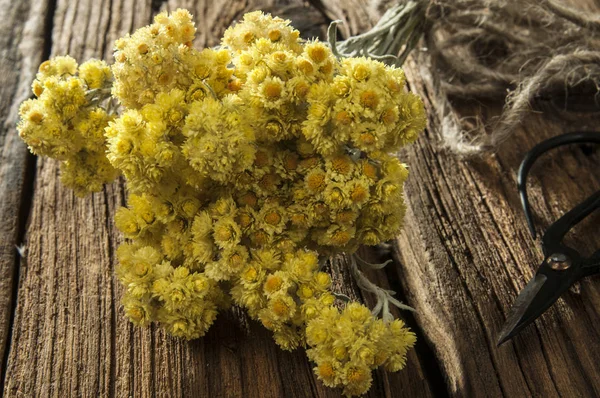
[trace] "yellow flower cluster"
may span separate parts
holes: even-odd
[[[21,138],[25,141],[33,153],[61,160],[61,178],[63,183],[74,190],[81,197],[89,192],[101,190],[103,184],[113,181],[118,173],[108,161],[105,154],[106,149],[104,134],[104,129],[113,117],[101,104],[107,97],[106,91],[110,90],[112,79],[110,68],[104,61],[90,60],[79,66],[73,58],[66,56],[54,58],[41,64],[36,79],[32,85],[33,93],[37,98],[25,101],[20,108],[20,120],[17,127]]]
[[[370,310],[360,303],[350,303],[341,312],[336,308],[331,307],[320,311],[319,315],[308,323],[306,331],[306,339],[311,348],[307,352],[310,359],[316,363],[315,372],[325,385],[332,387],[343,387],[346,395],[361,395],[369,389],[372,381],[371,370],[383,365],[387,371],[398,371],[405,366],[407,349],[412,347],[416,340],[415,335],[406,328],[401,320],[397,320],[387,323],[381,319],[374,319]]]
[[[158,93],[167,92],[175,88],[183,90],[189,102],[203,98],[212,90],[214,94],[221,94],[227,91],[227,83],[233,71],[227,67],[231,60],[229,51],[208,49],[199,51],[191,47],[196,30],[192,21],[192,17],[187,11],[179,10],[169,15],[162,13],[156,16],[153,24],[139,29],[133,34],[115,41],[115,62],[112,68],[115,79],[113,94],[127,109],[138,109],[147,104],[154,104]]]
[[[173,267],[169,261],[165,261],[161,253],[151,246],[140,246],[136,244],[124,244],[119,247],[118,253],[120,264],[118,271],[118,276],[128,291],[123,302],[126,315],[135,323],[144,325],[152,321],[156,321],[166,325],[167,330],[175,336],[191,339],[203,336],[215,319],[219,308],[225,308],[227,303],[226,297],[215,281],[208,278],[202,273],[192,272],[186,266]]]
[[[115,168],[125,176],[129,190],[128,205],[116,213],[115,224],[131,242],[120,246],[118,277],[125,287],[124,309],[134,324],[159,323],[174,335],[191,339],[204,335],[219,312],[233,301],[274,333],[275,340],[284,350],[309,345],[308,355],[317,365],[315,371],[328,386],[343,386],[347,395],[361,394],[369,388],[372,370],[381,365],[394,372],[404,366],[406,352],[414,343],[414,335],[399,321],[379,320],[365,307],[353,302],[337,310],[329,275],[320,269],[319,259],[338,252],[354,253],[361,244],[374,245],[397,235],[404,217],[403,184],[407,177],[407,168],[388,152],[414,140],[426,123],[421,99],[406,91],[403,71],[366,58],[336,59],[327,45],[316,40],[304,42],[287,21],[257,12],[246,14],[243,21],[226,30],[220,49],[195,50],[191,45],[195,32],[191,15],[184,9],[158,15],[153,24],[116,41],[113,67],[93,60],[78,67],[69,57],[56,58],[41,68],[33,89],[38,99],[23,104],[19,132],[34,152],[66,161],[62,178],[79,192],[92,191],[114,178]],[[109,116],[106,99],[95,94],[109,89],[124,108],[118,117]]]

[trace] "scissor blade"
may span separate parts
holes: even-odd
[[[535,300],[540,290],[548,278],[542,274],[537,274],[526,286],[520,293],[515,302],[499,335],[497,346],[499,346],[517,334],[521,330],[541,314],[547,308],[533,308],[532,304]]]

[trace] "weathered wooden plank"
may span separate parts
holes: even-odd
[[[33,170],[31,159],[26,148],[17,135],[16,128],[18,104],[29,97],[31,82],[44,53],[47,40],[44,36],[48,22],[45,18],[49,8],[48,1],[20,1],[0,0],[0,8],[3,13],[3,22],[0,28],[0,122],[0,200],[0,275],[0,390],[3,384],[7,351],[10,333],[13,302],[16,269],[20,262],[16,248],[21,238],[29,204],[27,189],[29,185],[28,176]]]
[[[520,160],[526,150],[542,139],[558,134],[562,130],[537,115],[493,156],[479,161],[463,162],[437,148],[432,134],[420,140],[414,149],[402,152],[414,173],[406,188],[410,203],[405,231],[398,240],[399,256],[404,265],[401,272],[407,294],[421,304],[417,318],[434,345],[448,377],[452,391],[474,392],[486,389],[492,395],[597,396],[600,386],[594,376],[600,369],[590,358],[600,354],[599,336],[594,324],[598,317],[598,280],[587,280],[582,285],[580,294],[567,294],[532,328],[527,329],[512,343],[500,348],[494,346],[508,310],[543,258],[538,241],[531,239],[521,211],[516,189],[516,174]],[[545,227],[600,186],[600,178],[587,171],[597,169],[598,157],[588,156],[579,151],[565,150],[563,154],[554,154],[541,161],[534,174],[541,181],[531,187],[531,197],[538,221]],[[598,247],[597,224],[589,222],[576,236],[584,248]],[[407,68],[417,91],[425,92],[418,74],[425,71],[414,64]]]
[[[26,237],[27,252],[25,265],[21,267],[17,305],[4,388],[5,396],[89,396],[108,395],[116,390],[115,377],[125,370],[129,379],[142,378],[128,361],[134,358],[135,336],[127,322],[117,314],[118,302],[115,298],[112,253],[119,238],[113,229],[111,220],[115,207],[122,202],[122,187],[118,184],[83,200],[78,200],[58,183],[58,167],[56,162],[39,159],[30,221]],[[102,57],[111,56],[111,42],[119,36],[150,21],[151,13],[150,2],[132,1],[85,1],[79,2],[59,1],[49,16],[54,26],[52,33],[52,55],[69,53],[79,60],[93,56]],[[139,395],[133,388],[134,383],[128,381],[122,391],[128,395]],[[126,341],[116,339],[124,335],[130,338]],[[117,363],[118,356],[126,359]]]
[[[27,234],[27,265],[22,268],[5,389],[6,396],[173,396],[274,397],[339,396],[341,392],[324,387],[314,376],[310,364],[301,350],[289,354],[278,349],[267,331],[251,321],[248,334],[240,324],[246,318],[233,314],[223,314],[204,339],[189,343],[172,338],[153,328],[133,328],[123,316],[119,305],[122,289],[113,276],[115,263],[114,252],[121,239],[112,222],[113,213],[124,201],[124,186],[116,183],[85,199],[77,199],[59,183],[57,162],[44,159],[39,161],[30,223]],[[80,60],[95,57],[111,58],[111,42],[123,34],[148,23],[155,12],[184,6],[196,15],[199,32],[196,45],[215,45],[226,27],[246,11],[261,8],[292,19],[299,28],[310,36],[322,34],[325,28],[324,19],[314,8],[305,8],[300,1],[212,2],[164,2],[127,0],[99,2],[84,0],[79,2],[59,1],[53,19],[52,55],[68,53]],[[413,396],[423,391],[429,397],[429,387],[412,352],[411,367],[395,375],[377,374],[370,396]]]
[[[497,335],[518,292],[532,275],[543,257],[538,242],[531,239],[524,221],[516,190],[516,172],[523,153],[537,142],[563,131],[557,124],[535,114],[495,155],[474,161],[463,161],[441,150],[435,133],[441,124],[434,111],[437,106],[432,85],[432,68],[426,53],[410,59],[405,68],[412,89],[423,96],[430,115],[429,129],[415,145],[401,151],[400,157],[410,165],[411,175],[406,186],[408,209],[405,228],[398,240],[396,255],[400,262],[396,269],[409,303],[417,309],[416,319],[439,362],[450,393],[462,396],[596,396],[600,393],[599,366],[593,359],[600,355],[600,337],[596,327],[599,316],[600,283],[597,278],[584,281],[578,288],[568,293],[532,327],[526,330],[513,342],[496,349]],[[549,155],[536,166],[529,192],[537,221],[545,227],[600,186],[600,177],[591,172],[598,169],[598,151],[566,148],[562,153]],[[588,253],[600,246],[597,235],[598,214],[575,233],[571,240]],[[324,0],[324,7],[332,20],[341,17],[336,12],[341,2]],[[355,22],[362,31],[368,26],[369,16],[364,15]],[[588,9],[596,9],[592,3],[588,2]],[[485,113],[498,109],[484,109]]]

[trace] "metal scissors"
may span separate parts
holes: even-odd
[[[562,243],[564,236],[576,225],[595,210],[600,208],[600,189],[569,211],[547,228],[542,238],[542,248],[545,258],[539,267],[536,274],[520,293],[511,309],[498,338],[498,346],[515,336],[524,328],[533,322],[543,313],[572,285],[577,281],[585,277],[600,273],[600,249],[589,257],[584,257],[576,250]],[[565,134],[548,139],[534,146],[525,156],[519,169],[517,182],[522,204],[530,231],[535,239],[536,235],[526,189],[527,175],[537,158],[546,152],[554,148],[565,145],[579,143],[600,143],[600,132],[578,132]]]

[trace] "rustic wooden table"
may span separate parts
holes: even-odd
[[[153,328],[134,328],[123,316],[119,304],[121,289],[114,279],[115,249],[122,239],[111,221],[116,208],[125,203],[122,181],[82,200],[59,184],[57,162],[31,157],[15,132],[18,104],[30,96],[30,85],[39,63],[48,57],[68,53],[80,60],[92,57],[111,58],[113,40],[148,23],[158,11],[186,7],[195,15],[198,31],[196,46],[214,46],[226,27],[248,10],[262,9],[291,19],[307,36],[322,36],[329,20],[342,18],[344,35],[366,31],[373,22],[368,13],[369,0],[317,0],[309,3],[299,0],[167,0],[0,0],[0,221],[0,390],[7,397],[185,396],[194,397],[333,397],[341,395],[317,382],[303,352],[286,353],[277,348],[267,332],[238,313],[222,315],[206,337],[190,343],[176,340]],[[494,343],[511,303],[543,258],[538,243],[529,236],[515,189],[517,167],[524,152],[538,141],[563,131],[560,123],[536,113],[496,154],[476,161],[463,161],[441,150],[437,136],[440,121],[436,114],[427,53],[423,51],[409,59],[406,69],[411,89],[422,95],[430,114],[429,128],[416,143],[399,154],[412,170],[406,189],[408,204],[407,223],[393,250],[395,265],[370,276],[398,291],[401,298],[416,309],[415,315],[402,313],[420,338],[405,370],[394,374],[377,373],[369,397],[471,396],[544,397],[600,396],[600,278],[588,278],[562,297],[539,321],[499,349]],[[530,190],[536,218],[543,228],[600,186],[599,153],[595,148],[575,147],[546,156],[534,170]],[[587,252],[600,245],[597,213],[569,239]],[[338,263],[336,287],[355,297],[363,298]],[[581,0],[579,6],[593,13],[600,9],[598,0]]]

